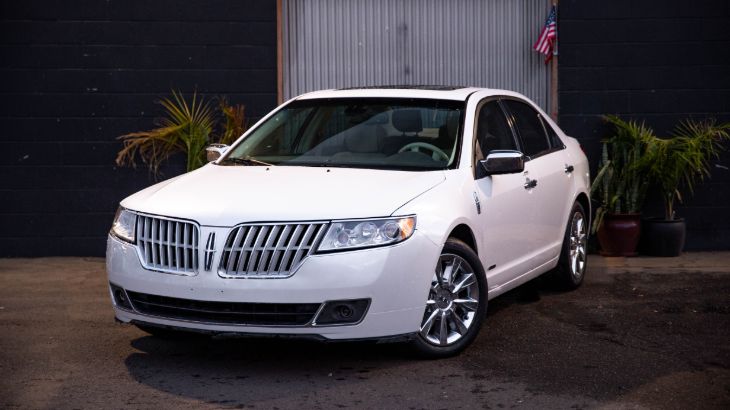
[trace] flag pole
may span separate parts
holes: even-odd
[[[283,103],[283,41],[282,0],[276,0],[276,32],[277,38],[276,40],[277,54],[277,104]]]
[[[559,57],[556,52],[558,48],[557,42],[551,61],[550,72],[550,95],[549,99],[550,103],[550,115],[557,124],[558,118],[558,61]],[[556,7],[556,11],[558,11],[558,0],[548,0],[549,3]],[[557,40],[559,44],[559,37],[560,27],[558,23],[557,29],[558,33]]]

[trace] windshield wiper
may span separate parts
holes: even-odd
[[[245,157],[241,158],[237,157],[228,157],[221,162],[226,163],[231,163],[239,165],[250,165],[269,166],[273,166],[273,164],[258,160],[251,157]]]

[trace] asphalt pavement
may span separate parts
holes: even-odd
[[[730,409],[730,253],[702,253],[664,259],[639,258],[623,259],[592,258],[586,282],[577,292],[558,292],[539,279],[490,302],[486,325],[473,345],[460,356],[442,360],[422,360],[411,356],[404,345],[366,342],[330,343],[284,339],[214,339],[195,337],[178,340],[156,339],[133,327],[114,323],[106,282],[103,258],[0,259],[0,408],[106,408],[216,408],[297,409],[320,408],[464,409],[697,408]]]

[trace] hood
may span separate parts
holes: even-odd
[[[299,221],[378,217],[388,216],[405,203],[445,180],[443,171],[414,172],[366,169],[272,166],[223,166],[208,164],[202,168],[147,188],[123,200],[121,205],[131,210],[160,215],[194,220],[202,225],[219,226],[230,226],[247,222]]]

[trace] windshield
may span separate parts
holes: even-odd
[[[233,147],[221,164],[226,165],[280,165],[375,168],[406,170],[426,170],[443,169],[455,166],[458,159],[458,143],[465,102],[454,101],[398,98],[366,98],[360,99],[342,98],[338,99],[318,99],[293,101],[259,126],[240,143]]]

